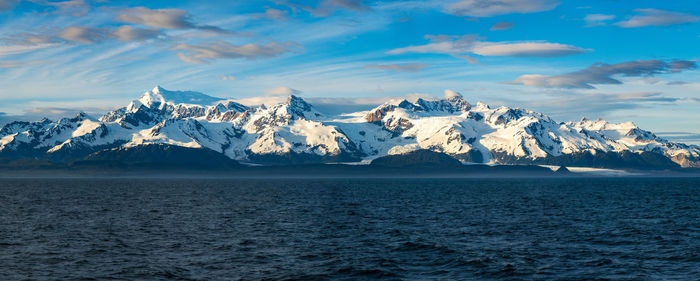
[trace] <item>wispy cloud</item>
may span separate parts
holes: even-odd
[[[368,11],[371,9],[364,2],[363,0],[321,0],[314,8],[308,5],[296,3],[296,1],[281,0],[273,1],[279,5],[289,7],[295,13],[299,10],[304,10],[318,17],[324,17],[329,16],[339,10],[364,11]]]
[[[86,27],[78,26],[71,26],[65,28],[59,33],[58,37],[65,40],[70,41],[88,44],[92,44],[104,40],[107,36],[105,30],[97,28]]]
[[[648,107],[655,104],[660,105],[672,105],[682,100],[679,98],[666,96],[660,93],[654,92],[622,92],[620,93],[595,93],[577,94],[575,93],[565,94],[555,98],[529,101],[525,102],[525,107],[536,109],[541,112],[558,116],[566,116],[571,118],[592,117],[599,117],[613,111],[634,109]]]
[[[180,9],[151,9],[143,7],[136,7],[121,9],[115,20],[123,22],[144,25],[152,28],[165,29],[196,29],[213,32],[222,33],[234,33],[215,26],[207,25],[199,25],[191,21],[191,16],[186,10]]]
[[[489,30],[494,31],[502,30],[506,30],[510,29],[514,27],[514,23],[510,22],[499,22],[491,26]]]
[[[69,16],[80,17],[87,15],[90,10],[90,5],[83,0],[74,0],[53,2],[49,1],[41,0],[33,0],[33,2],[41,5],[54,7],[56,10],[53,12],[60,15],[65,15]]]
[[[488,17],[508,14],[521,13],[533,13],[551,10],[559,5],[559,1],[555,0],[460,0],[449,4],[445,8],[445,12],[459,16],[484,17]]]
[[[0,61],[0,69],[7,68],[16,68],[24,66],[44,63],[47,61],[42,61],[38,60],[28,61],[14,60],[12,61]]]
[[[293,89],[289,87],[279,87],[277,88],[265,89],[265,94],[268,96],[276,96],[281,95],[285,96],[292,95],[298,95],[302,93],[300,90]]]
[[[264,13],[260,13],[254,14],[253,13],[252,18],[259,19],[268,19],[280,21],[285,21],[289,19],[288,15],[289,13],[288,11],[271,8],[267,8]]]
[[[67,26],[56,34],[36,34],[24,33],[16,34],[11,38],[3,40],[18,45],[14,48],[30,50],[34,48],[49,47],[61,43],[70,42],[86,44],[93,44],[112,39],[125,42],[141,41],[156,38],[164,34],[160,30],[152,29],[145,29],[124,25],[115,29],[105,28],[98,28],[83,26]]]
[[[137,28],[130,26],[121,26],[112,32],[112,37],[119,41],[125,42],[140,41],[156,38],[162,34],[162,32],[158,30],[152,29],[145,29]]]
[[[301,46],[296,43],[292,42],[281,43],[277,42],[271,42],[267,44],[253,44],[235,45],[221,41],[211,43],[206,43],[198,45],[184,44],[179,44],[172,48],[175,50],[182,50],[183,52],[176,54],[180,59],[186,62],[197,63],[206,63],[216,59],[232,59],[243,58],[251,60],[255,59],[272,58],[288,52],[291,52],[293,48],[298,48]]]
[[[679,24],[692,23],[700,21],[700,17],[690,14],[654,9],[636,9],[635,12],[640,14],[631,17],[627,20],[614,23],[619,26],[626,28],[632,28],[650,26],[667,26]]]
[[[0,0],[0,11],[4,11],[13,9],[18,3],[19,5],[20,0]]]
[[[425,36],[434,42],[424,45],[412,46],[395,49],[388,52],[390,54],[417,53],[434,53],[449,54],[458,57],[463,57],[469,54],[474,54],[484,56],[502,56],[525,57],[553,57],[564,56],[583,53],[591,50],[570,45],[555,43],[534,41],[494,42],[481,41],[477,40],[476,36],[470,35],[458,37],[452,36],[438,35],[440,36]]]
[[[674,73],[696,68],[697,64],[693,61],[673,60],[675,61],[649,60],[643,61],[632,61],[615,64],[596,63],[585,69],[559,75],[549,75],[531,74],[523,75],[514,80],[506,83],[536,87],[549,88],[572,88],[593,89],[595,84],[622,84],[621,81],[612,77],[618,75],[628,77],[651,76],[659,74]]]
[[[603,14],[589,14],[583,19],[586,23],[585,27],[589,27],[602,26],[606,25],[612,20],[616,18],[616,16],[615,15]]]
[[[25,53],[40,49],[51,47],[57,45],[53,43],[40,43],[42,44],[22,45],[0,45],[0,57]]]
[[[365,68],[370,69],[391,70],[401,72],[414,72],[419,71],[429,66],[430,65],[418,63],[411,63],[409,64],[370,64],[365,66]]]
[[[655,134],[663,138],[676,142],[689,143],[693,144],[700,145],[700,133],[686,132],[655,132]]]

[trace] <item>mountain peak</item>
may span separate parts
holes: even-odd
[[[290,106],[288,107],[291,111],[300,115],[304,115],[303,114],[302,112],[306,111],[310,111],[312,106],[300,97],[294,95],[290,95],[285,103]]]

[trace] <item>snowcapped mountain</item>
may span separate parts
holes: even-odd
[[[458,93],[446,89],[444,100],[399,100],[386,103],[368,111],[343,115],[339,118],[327,116],[302,99],[292,95],[285,102],[251,107],[236,102],[189,91],[169,91],[157,86],[130,103],[95,120],[83,114],[54,121],[46,119],[36,122],[11,122],[0,129],[0,158],[40,158],[66,162],[84,159],[90,155],[98,154],[102,157],[146,145],[165,145],[212,151],[243,163],[270,164],[284,164],[368,161],[382,156],[399,154],[424,149],[447,154],[464,162],[503,164],[545,164],[582,166],[649,167],[700,167],[700,147],[670,142],[638,127],[631,122],[615,124],[603,120],[560,123],[543,114],[519,108],[491,107],[483,103],[471,104]]]

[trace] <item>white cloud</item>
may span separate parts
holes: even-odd
[[[70,41],[88,44],[92,44],[104,40],[107,36],[105,30],[96,28],[76,26],[70,26],[65,28],[59,33],[58,37],[65,40]]]
[[[621,27],[628,28],[651,26],[667,26],[688,23],[692,23],[700,21],[700,17],[690,14],[654,9],[637,9],[633,11],[640,13],[639,15],[631,16],[628,20],[615,23],[617,25]]]
[[[11,61],[0,61],[0,69],[7,68],[16,68],[25,66],[38,64],[45,63],[45,61],[24,61],[15,60]]]
[[[296,1],[282,0],[276,0],[275,3],[281,5],[289,7],[292,11],[296,13],[299,9],[307,11],[315,16],[322,17],[329,16],[339,10],[364,11],[368,11],[371,9],[361,0],[324,0],[320,1],[316,7],[307,6],[302,4],[294,3]]]
[[[499,22],[491,26],[489,30],[494,31],[503,30],[507,30],[512,28],[513,26],[514,28],[514,23],[510,22]]]
[[[126,8],[121,10],[115,19],[115,20],[128,23],[138,24],[160,29],[196,29],[218,33],[233,34],[238,34],[233,32],[227,31],[218,27],[209,25],[198,25],[191,21],[191,16],[186,10],[178,9],[151,9],[143,7],[135,7],[133,8]]]
[[[13,9],[20,1],[21,0],[0,0],[0,11],[4,11]]]
[[[591,50],[580,48],[575,46],[556,43],[540,42],[478,42],[474,47],[472,51],[473,53],[484,56],[504,56],[527,57],[554,57],[572,55],[590,51]]]
[[[136,7],[134,8],[126,8],[121,10],[116,18],[116,20],[129,23],[139,24],[155,28],[172,29],[180,29],[193,28],[196,26],[191,22],[189,20],[189,16],[187,11],[180,9],[150,9],[143,7]]]
[[[119,41],[125,42],[140,41],[151,39],[155,38],[162,34],[159,30],[135,28],[131,26],[121,26],[115,30],[111,33],[112,37]]]
[[[632,61],[615,64],[609,64],[597,63],[585,69],[560,75],[550,75],[531,74],[523,75],[512,81],[506,83],[536,87],[547,88],[574,88],[593,89],[595,84],[622,84],[622,82],[612,77],[618,75],[630,77],[646,77],[658,74],[682,72],[680,71],[697,68],[695,61],[682,61],[678,60],[669,62],[658,60],[648,60],[646,61]]]
[[[264,13],[253,14],[252,17],[258,19],[262,19],[260,18],[275,20],[281,21],[285,21],[289,19],[288,15],[288,11],[271,8],[267,8]]]
[[[391,70],[399,72],[414,72],[419,71],[429,66],[430,65],[418,63],[411,63],[409,64],[382,64],[384,65],[376,64],[370,64],[365,66],[365,68],[370,69]]]
[[[297,95],[301,94],[301,91],[287,87],[280,87],[276,88],[266,89],[265,92],[267,96],[278,96],[283,95],[281,96]]]
[[[57,45],[53,43],[40,43],[42,44],[22,45],[0,45],[0,57],[25,53],[40,49],[51,47]]]
[[[586,27],[590,27],[607,25],[609,21],[610,21],[616,18],[616,16],[614,15],[602,14],[588,14],[584,19],[586,23]]]
[[[44,1],[36,1],[36,3],[44,5],[51,6],[55,7],[56,9],[55,13],[62,15],[66,15],[70,16],[79,17],[86,15],[90,10],[90,5],[83,0],[71,0],[67,1],[54,2]]]
[[[504,56],[527,57],[553,57],[577,54],[587,52],[592,50],[564,44],[534,41],[514,42],[488,42],[475,40],[475,36],[468,36],[456,37],[440,35],[442,36],[425,36],[434,42],[425,45],[413,46],[395,49],[388,52],[390,54],[417,53],[435,53],[448,54],[459,57],[462,57],[467,54],[475,54],[483,56]]]
[[[555,0],[461,0],[448,4],[445,8],[445,12],[454,15],[460,16],[483,17],[488,17],[508,14],[521,13],[533,13],[551,10],[559,5],[559,1]]]
[[[184,61],[194,63],[207,63],[212,60],[224,58],[235,59],[239,58],[252,59],[272,58],[291,51],[291,48],[300,46],[293,42],[289,42],[283,43],[273,42],[266,44],[254,44],[234,45],[221,41],[197,45],[183,44],[176,45],[173,50],[183,50],[185,53],[177,53],[178,57]]]

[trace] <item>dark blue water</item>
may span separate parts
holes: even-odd
[[[203,280],[356,280],[360,279],[423,280],[505,279],[510,280],[630,280],[700,280],[700,179],[414,180],[64,180],[0,180],[0,279],[164,279]]]

